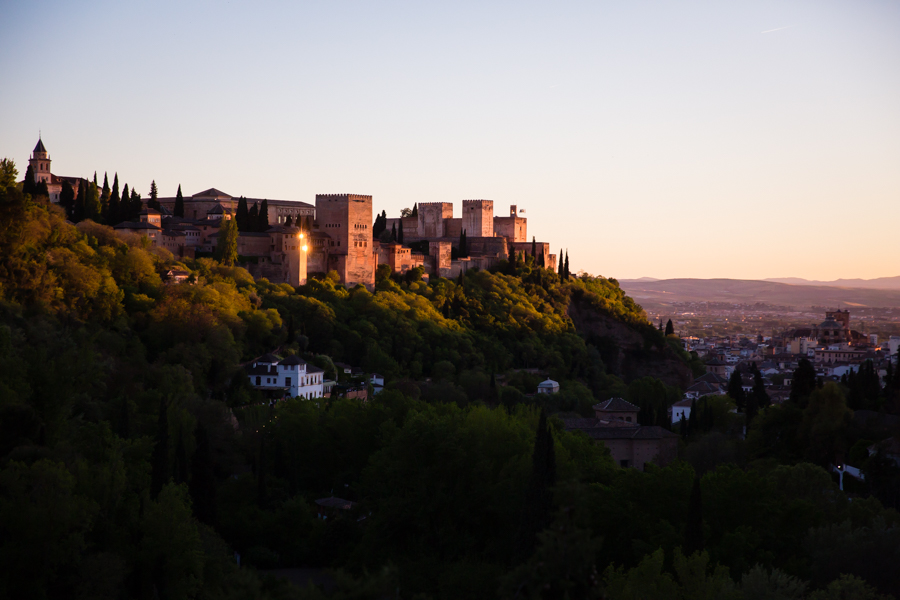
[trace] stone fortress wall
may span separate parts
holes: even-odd
[[[460,217],[453,217],[453,204],[448,202],[427,202],[417,203],[417,216],[391,218],[387,219],[387,230],[403,228],[403,244],[415,244],[428,241],[428,253],[423,264],[427,273],[447,277],[454,277],[470,268],[490,268],[500,260],[507,259],[511,250],[530,255],[533,246],[527,235],[527,218],[518,215],[518,206],[511,204],[509,216],[494,216],[494,202],[490,200],[462,200],[462,213]],[[389,264],[394,272],[404,272],[416,264],[415,253],[411,260],[396,260],[396,249],[379,253],[378,264]],[[536,260],[543,258],[544,265],[548,268],[556,269],[556,255],[550,253],[549,243],[535,243]],[[460,235],[464,230],[466,234],[468,257],[452,260],[453,249],[459,250]]]
[[[305,283],[308,273],[337,272],[341,282],[350,288],[358,284],[374,287],[376,266],[384,261],[394,271],[403,272],[421,265],[431,275],[451,277],[470,268],[490,268],[514,251],[530,254],[532,245],[527,236],[527,220],[518,215],[516,205],[511,205],[509,216],[494,216],[494,202],[490,200],[463,200],[461,217],[454,217],[452,202],[423,202],[417,204],[417,216],[392,219],[390,223],[402,231],[404,244],[382,244],[373,237],[373,200],[371,195],[349,194],[316,194],[315,205],[297,201],[266,200],[270,226],[267,232],[242,232],[238,239],[238,255],[255,259],[247,266],[255,275],[296,285]],[[184,197],[184,217],[173,217],[176,197],[158,197],[163,214],[144,209],[140,221],[117,224],[116,229],[148,236],[154,244],[161,244],[182,257],[215,251],[220,223],[235,216],[240,199],[213,188]],[[40,139],[30,159],[37,180],[59,187],[58,181],[77,178],[61,178],[51,174],[49,154]],[[536,252],[548,268],[555,268],[557,256],[549,253],[549,243],[534,244]],[[464,231],[466,235],[468,257],[452,259]],[[426,242],[421,254],[407,245]],[[247,197],[248,208],[263,200]],[[308,218],[311,228],[302,230],[295,225],[305,225]],[[290,216],[293,226],[283,225]]]

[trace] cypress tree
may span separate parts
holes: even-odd
[[[397,232],[397,242],[403,244],[404,242],[404,235],[402,219],[401,219],[399,223],[399,226]]]
[[[518,253],[513,246],[509,255],[509,274],[514,276],[517,272],[518,266]]]
[[[293,226],[293,222],[292,217],[291,215],[288,215],[285,220],[284,225],[285,226]]]
[[[260,207],[257,220],[257,226],[256,231],[263,232],[267,231],[269,228],[268,205],[266,199],[264,199],[261,204]]]
[[[148,208],[159,210],[160,206],[158,200],[158,189],[154,179],[152,180],[150,190],[150,198],[148,202]]]
[[[687,428],[688,432],[688,435],[693,435],[698,432],[697,423],[698,419],[697,410],[698,412],[698,407],[696,402],[692,400],[690,413],[687,420],[688,422]]]
[[[383,229],[382,220],[382,214],[377,214],[374,222],[372,227],[372,231],[373,239],[378,239],[380,234]]]
[[[23,183],[22,193],[30,195],[33,197],[35,196],[35,189],[36,189],[34,172],[32,166],[29,164],[26,169],[25,175]]]
[[[689,556],[697,552],[702,552],[704,544],[703,535],[702,503],[700,481],[699,476],[695,476],[690,496],[686,526],[685,537],[685,555]]]
[[[564,272],[564,276],[566,280],[570,279],[570,274],[569,259],[567,251],[566,252],[565,261]]]
[[[539,267],[544,268],[546,267],[546,263],[545,252],[541,251],[539,258]]]
[[[170,474],[168,454],[168,443],[169,437],[168,430],[167,407],[167,400],[162,400],[160,405],[155,443],[151,459],[151,498],[155,499],[163,487],[170,480]]]
[[[879,377],[872,360],[867,360],[864,367],[865,375],[863,383],[863,392],[869,408],[873,408],[877,406],[878,400],[882,390]]]
[[[757,395],[752,392],[746,396],[745,419],[745,425],[747,433],[749,433],[751,423],[755,418],[758,413],[760,408]]]
[[[885,391],[892,389],[893,381],[893,362],[889,359],[886,368],[886,374],[884,379],[885,385]]]
[[[143,202],[140,194],[136,192],[136,190],[132,187],[130,197],[130,204],[132,213],[135,220],[139,219],[139,215],[143,208]]]
[[[96,184],[90,183],[85,186],[86,190],[86,195],[84,201],[85,218],[89,218],[97,222],[102,222],[102,208],[100,202],[99,191]]]
[[[562,278],[564,274],[564,270],[563,251],[561,247],[558,257],[558,274],[560,278]]]
[[[98,185],[97,174],[96,170],[93,175],[93,183],[96,187]]]
[[[257,231],[259,220],[259,208],[258,203],[255,202],[248,212],[248,231]]]
[[[41,181],[35,185],[34,198],[41,198],[49,201],[49,195],[48,186],[46,182]]]
[[[801,408],[805,408],[809,397],[817,387],[817,383],[815,370],[811,363],[806,358],[802,358],[798,363],[798,365],[793,374],[789,399]]]
[[[100,195],[100,201],[103,214],[104,222],[109,225],[113,225],[117,223],[113,220],[114,217],[110,215],[109,207],[110,191],[107,174],[105,171],[103,184]]]
[[[523,556],[529,556],[535,544],[537,534],[549,525],[552,508],[552,489],[556,482],[556,464],[553,437],[547,423],[546,411],[542,408],[536,433],[532,461],[532,472],[529,487],[527,491],[519,547],[522,552]]]
[[[754,362],[751,369],[754,379],[754,384],[751,392],[755,399],[756,406],[759,408],[764,408],[770,405],[770,399],[765,387],[764,378]]]
[[[180,183],[178,186],[174,208],[174,216],[181,218],[185,217],[184,216],[184,200],[183,198]]]
[[[467,243],[466,238],[466,231],[461,229],[460,234],[458,248],[458,258],[466,258],[466,247]]]
[[[107,206],[107,224],[111,225],[115,225],[123,221],[121,217],[122,212],[118,195],[114,196],[110,193]]]
[[[87,195],[87,188],[88,184],[83,178],[79,182],[79,187],[78,194],[74,201],[74,206],[72,216],[72,221],[77,223],[84,219],[85,209],[84,201]]]
[[[124,221],[129,221],[133,220],[132,208],[130,200],[130,193],[128,184],[126,183],[123,187],[121,196],[120,209]]]
[[[397,233],[396,224],[392,222],[391,239],[393,241],[397,241]]]
[[[220,226],[219,237],[216,249],[216,258],[223,264],[227,266],[232,266],[238,259],[238,252],[237,245],[239,232],[238,231],[237,225],[233,219],[223,219]]]
[[[668,336],[674,334],[674,327],[673,323],[671,319],[668,319],[668,320],[665,327],[665,335]]]
[[[189,489],[193,502],[194,514],[199,521],[211,526],[215,526],[215,501],[216,489],[212,457],[207,433],[203,425],[198,423],[195,433],[196,448],[191,465],[191,477]]]
[[[739,370],[735,368],[730,377],[727,386],[727,394],[735,403],[739,412],[743,412],[745,405],[745,395],[742,384],[742,377]]]
[[[533,236],[531,250],[531,257],[536,260],[536,240],[535,236]]]
[[[75,197],[75,191],[69,181],[64,181],[60,195],[60,205],[66,211],[67,219],[73,220],[73,216]]]
[[[239,200],[235,218],[239,231],[243,232],[250,231],[248,224],[249,218],[249,213],[247,205],[247,201],[245,197],[241,196]]]
[[[416,217],[418,217],[418,214],[417,203],[414,203],[413,210],[412,208],[411,216]]]
[[[107,210],[107,220],[110,225],[115,225],[125,220],[123,217],[124,212],[121,206],[117,173],[114,176],[114,182],[109,195]]]

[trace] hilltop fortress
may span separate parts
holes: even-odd
[[[263,231],[241,231],[238,240],[239,260],[254,276],[298,286],[305,283],[308,275],[322,275],[334,270],[344,285],[374,287],[377,265],[387,264],[395,274],[422,267],[426,276],[453,277],[472,268],[489,269],[514,252],[534,257],[535,263],[556,270],[557,257],[549,252],[549,243],[527,240],[527,220],[511,204],[508,216],[495,216],[493,200],[463,200],[461,217],[454,217],[453,204],[448,202],[426,202],[415,204],[411,215],[391,218],[382,213],[383,231],[376,231],[372,195],[345,194],[316,194],[315,205],[293,200],[243,199],[256,207],[266,203],[269,227]],[[182,216],[175,216],[177,197],[158,197],[159,211],[145,206],[137,220],[111,224],[116,230],[147,236],[154,245],[168,249],[177,256],[201,256],[214,254],[218,241],[221,222],[236,217],[239,199],[213,187],[182,199]],[[56,178],[50,174],[49,155],[40,139],[31,159],[34,182],[56,184]],[[59,203],[59,190],[53,187],[49,196],[52,202]]]

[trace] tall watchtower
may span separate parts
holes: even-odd
[[[374,269],[373,238],[371,230],[373,220],[372,195],[344,194],[316,194],[316,216],[320,231],[329,235],[326,251],[328,255],[328,269],[337,271],[345,285],[352,286],[358,283],[368,286],[374,285]]]
[[[29,164],[32,169],[34,179],[34,183],[51,183],[51,173],[50,169],[51,161],[49,154],[44,146],[40,137],[33,151],[32,156],[29,160]]]
[[[462,200],[462,229],[466,231],[467,237],[493,237],[494,233],[493,214],[493,200]]]
[[[452,203],[446,202],[418,202],[418,212],[417,233],[419,237],[426,238],[439,238],[446,236],[446,221],[452,220],[453,212]]]

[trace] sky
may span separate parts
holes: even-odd
[[[179,183],[187,196],[213,186],[235,196],[313,201],[317,193],[371,193],[376,211],[393,216],[416,202],[451,201],[459,217],[462,199],[492,199],[498,215],[507,215],[511,204],[526,209],[529,235],[568,251],[572,270],[610,277],[871,278],[900,274],[900,2],[855,0],[688,2],[537,2],[187,1],[0,0],[0,157],[14,158],[22,175],[40,131],[57,175],[114,174],[147,197],[153,179],[164,197],[174,195]]]

